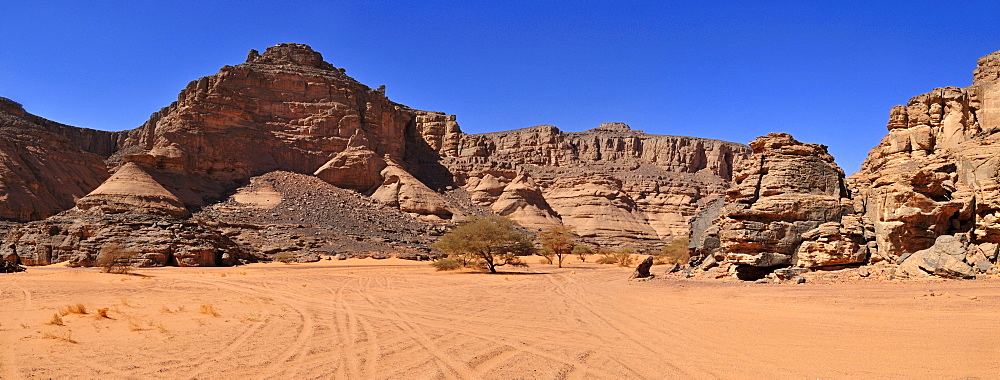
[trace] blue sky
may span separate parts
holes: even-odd
[[[475,134],[551,123],[566,131],[583,131],[604,122],[621,121],[650,133],[697,136],[745,143],[769,132],[789,132],[801,141],[826,144],[849,175],[883,136],[890,107],[939,86],[969,86],[977,58],[1000,49],[1000,2],[974,1],[838,2],[510,1],[485,3],[476,1],[350,2],[322,1],[159,2],[7,1],[1,3],[0,95],[22,103],[29,112],[67,124],[113,131],[139,127],[154,111],[169,104],[189,81],[216,73],[221,66],[242,63],[248,51],[287,41],[309,44],[333,64],[372,88],[385,83],[390,99],[416,108],[457,114],[464,131]]]

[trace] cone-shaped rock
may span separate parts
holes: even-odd
[[[107,180],[96,189],[77,202],[77,208],[84,210],[93,210],[110,214],[134,211],[152,214],[161,214],[179,217],[185,217],[191,215],[178,198],[159,183],[136,163],[130,162],[124,165]]]

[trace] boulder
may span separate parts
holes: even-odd
[[[864,254],[854,236],[855,231],[842,225],[840,220],[851,211],[850,194],[845,185],[843,172],[823,145],[802,143],[787,134],[772,133],[749,143],[755,152],[737,167],[732,188],[728,192],[712,226],[718,228],[719,249],[729,263],[759,267],[770,267],[796,265],[811,267],[864,261]],[[694,248],[705,250],[706,243],[712,244],[712,228],[699,226],[701,245]],[[757,279],[756,271],[743,268],[747,278]],[[700,217],[692,220],[700,224],[705,224]],[[804,239],[810,241],[802,247]]]
[[[903,261],[899,268],[906,274],[916,277],[925,277],[929,275],[935,275],[940,277],[964,279],[976,277],[976,272],[974,268],[964,261],[967,253],[967,236],[944,235],[937,238],[934,245],[929,248],[915,252]]]
[[[650,270],[653,264],[654,258],[653,256],[647,256],[636,268],[634,272],[630,278],[642,279],[646,278],[651,277]]]

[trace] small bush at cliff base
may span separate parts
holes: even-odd
[[[632,255],[636,252],[633,248],[624,247],[616,250],[611,250],[609,249],[601,251],[602,257],[596,263],[603,264],[615,264],[623,267],[632,265],[633,261]]]
[[[138,254],[127,250],[116,244],[110,244],[102,247],[95,263],[97,266],[102,268],[103,272],[119,274],[130,274],[132,271],[132,261]]]
[[[661,248],[654,256],[656,260],[656,264],[676,264],[683,265],[688,263],[690,259],[690,255],[688,249],[688,237],[681,237],[672,240],[669,244]]]
[[[454,270],[464,267],[463,263],[459,260],[454,258],[442,258],[429,264],[435,268],[439,271],[445,271]]]

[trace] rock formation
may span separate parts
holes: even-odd
[[[98,187],[109,176],[103,160],[115,150],[119,134],[68,126],[44,119],[26,112],[21,105],[5,98],[0,98],[0,219],[18,221],[38,220],[73,207],[76,200]]]
[[[891,111],[887,134],[878,146],[872,149],[860,172],[851,179],[857,190],[861,211],[874,230],[874,259],[901,262],[912,276],[916,267],[941,275],[942,270],[929,269],[936,261],[946,268],[959,265],[949,260],[929,259],[933,252],[945,252],[959,259],[958,251],[977,252],[983,244],[991,247],[1000,242],[1000,142],[1000,73],[1000,51],[979,59],[971,86],[963,88],[951,87],[939,88],[911,99],[906,106],[896,106]],[[970,270],[980,261],[972,258],[971,252],[968,258],[958,260]],[[949,236],[948,241],[961,241],[958,245],[948,243],[949,249],[940,249],[943,236]]]
[[[66,261],[84,263],[99,251],[99,244],[120,244],[142,255],[145,264],[209,265],[228,263],[245,254],[234,251],[224,260],[220,255],[236,248],[222,237],[246,235],[229,229],[240,217],[228,214],[229,227],[201,218],[221,213],[213,205],[230,204],[248,193],[254,179],[285,172],[278,177],[308,176],[403,212],[420,231],[426,223],[439,224],[492,213],[508,216],[532,230],[565,224],[592,242],[655,244],[687,232],[686,222],[709,198],[725,191],[734,166],[750,152],[744,145],[697,138],[649,135],[614,122],[586,132],[565,133],[550,125],[483,135],[462,134],[454,115],[417,110],[389,101],[383,87],[374,90],[354,80],[304,44],[278,44],[261,53],[250,51],[245,62],[191,82],[172,104],[153,114],[146,123],[134,130],[117,133],[83,130],[28,116],[13,102],[5,101],[0,116],[13,137],[0,152],[12,158],[0,178],[7,200],[0,199],[0,218],[28,221],[64,213],[17,228],[7,237],[7,249],[33,264]],[[131,232],[142,231],[144,239],[119,239]],[[183,247],[211,247],[189,255]],[[275,241],[297,242],[301,239],[270,237]],[[179,228],[154,230],[161,223]],[[277,215],[274,203],[263,209]],[[264,239],[252,234],[246,242]]]
[[[738,167],[722,205],[706,208],[702,215],[693,219],[691,242],[695,256],[712,255],[719,259],[742,266],[767,268],[785,266],[818,267],[865,262],[868,253],[858,217],[849,214],[853,212],[852,202],[844,180],[844,174],[827,152],[826,146],[799,142],[788,134],[774,133],[758,138],[749,144],[754,153]]]
[[[971,87],[943,87],[910,99],[907,105],[891,108],[887,134],[878,146],[871,150],[860,172],[845,181],[853,191],[847,192],[842,173],[822,146],[799,144],[786,135],[771,134],[750,144],[755,152],[739,170],[722,208],[711,207],[692,221],[691,251],[696,255],[722,255],[731,263],[761,267],[791,266],[813,268],[883,261],[899,266],[900,274],[915,277],[934,275],[951,278],[973,278],[978,273],[995,272],[1000,233],[1000,125],[1000,51],[980,58]]]
[[[472,201],[531,228],[542,228],[560,223],[567,225],[584,238],[600,244],[622,243],[654,244],[688,233],[687,220],[698,212],[707,201],[727,188],[734,167],[750,153],[744,145],[699,138],[649,135],[621,123],[607,123],[586,132],[563,132],[552,126],[538,126],[519,130],[475,135],[463,135],[454,128],[437,128],[438,131],[457,131],[427,138],[432,141],[446,141],[440,151],[442,162],[455,176],[455,182],[467,191]]]

